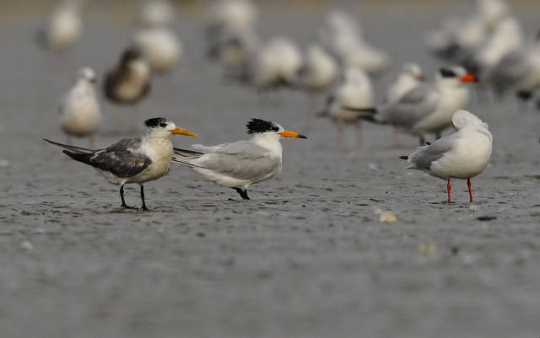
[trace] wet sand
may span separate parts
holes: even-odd
[[[212,144],[245,138],[244,123],[251,117],[264,117],[307,135],[309,140],[284,140],[284,170],[278,178],[251,187],[251,201],[241,201],[235,192],[204,181],[185,167],[173,166],[168,177],[146,184],[148,212],[121,210],[117,187],[110,185],[92,169],[68,159],[60,150],[40,140],[45,137],[64,142],[58,123],[57,102],[80,66],[91,65],[101,74],[116,59],[128,36],[128,27],[114,23],[99,10],[91,14],[82,42],[60,59],[42,52],[31,42],[39,20],[30,16],[0,23],[2,47],[0,61],[2,117],[0,121],[0,191],[0,337],[488,337],[537,337],[540,333],[540,202],[539,111],[519,112],[514,100],[480,103],[474,98],[468,108],[489,123],[495,140],[491,167],[472,181],[476,202],[470,205],[465,181],[453,181],[453,205],[446,205],[446,182],[408,169],[398,157],[414,149],[415,139],[402,134],[403,148],[392,148],[390,128],[364,124],[362,146],[355,146],[353,129],[346,130],[346,147],[338,146],[335,127],[328,121],[310,117],[304,94],[297,92],[278,92],[264,105],[251,90],[225,82],[218,66],[204,61],[200,18],[182,14],[176,28],[188,52],[180,67],[168,78],[156,78],[152,95],[140,105],[141,118],[164,116],[198,133],[200,138],[175,137],[174,146],[188,147],[192,143]],[[428,56],[421,41],[423,29],[435,27],[445,13],[438,8],[398,7],[354,6],[370,39],[392,54],[396,70],[403,61],[416,60],[424,65],[429,78],[439,64]],[[290,10],[267,8],[261,23],[264,35],[289,34],[304,47],[313,37],[324,11],[316,8],[302,15],[303,7]],[[121,110],[124,117],[123,130],[130,129],[133,111],[102,104],[106,117],[96,143],[101,148],[121,137],[114,133],[114,114]],[[518,10],[528,32],[535,30],[534,11]],[[389,224],[380,223],[378,211],[394,211],[399,221]],[[126,188],[127,204],[140,205],[137,186]],[[375,82],[379,93],[392,77],[392,72]],[[85,139],[76,143],[86,147]]]

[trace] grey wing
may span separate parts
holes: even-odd
[[[231,143],[226,143],[215,146],[205,146],[198,144],[194,144],[193,148],[204,153],[212,153],[227,154],[231,155],[234,154],[238,154],[245,157],[258,157],[264,154],[268,153],[268,150],[257,145],[252,142],[245,140],[235,142]]]
[[[241,141],[214,147],[213,151],[199,158],[195,163],[198,167],[210,170],[217,173],[240,179],[256,180],[280,169],[281,163],[280,158],[274,155],[267,150],[248,141]]]
[[[430,169],[432,162],[437,161],[447,153],[452,150],[453,146],[458,135],[457,133],[450,135],[439,139],[430,145],[428,146],[420,146],[409,156],[409,160],[414,166],[409,168],[419,169],[428,171]]]
[[[497,91],[502,92],[514,85],[516,81],[525,76],[529,68],[529,65],[526,59],[526,56],[523,50],[519,50],[508,54],[504,57],[501,60],[487,75]]]
[[[141,142],[141,138],[135,138],[133,139],[124,139],[103,150],[96,152],[89,160],[89,164],[96,168],[106,171],[108,171],[119,177],[131,177],[136,175],[144,170],[151,164],[151,160],[143,154],[135,153],[134,149],[140,147]]]
[[[417,122],[435,110],[438,102],[439,94],[432,86],[425,84],[421,84],[407,92],[399,101],[381,107],[380,112],[376,115],[379,122],[390,124],[402,127],[411,127]]]

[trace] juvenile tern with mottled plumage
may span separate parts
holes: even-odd
[[[121,208],[136,209],[127,205],[124,199],[124,184],[138,183],[140,187],[140,193],[142,201],[142,210],[148,210],[146,206],[143,183],[158,179],[169,172],[173,150],[171,139],[172,135],[177,134],[192,136],[198,136],[189,130],[178,127],[170,120],[163,118],[153,118],[145,121],[147,131],[145,135],[141,137],[124,139],[106,148],[94,150],[62,144],[45,139],[48,143],[64,148],[64,153],[75,160],[91,166],[106,178],[112,184],[120,185]]]

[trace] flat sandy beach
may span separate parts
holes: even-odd
[[[7,16],[0,22],[0,108],[0,337],[194,337],[381,337],[398,338],[443,337],[539,337],[540,329],[540,111],[519,112],[513,97],[500,102],[472,97],[469,109],[490,124],[494,139],[492,162],[485,172],[472,180],[475,202],[469,205],[466,181],[453,180],[453,205],[446,205],[446,182],[417,171],[406,170],[407,163],[398,158],[413,151],[418,140],[401,134],[401,148],[392,147],[391,128],[364,123],[361,147],[355,146],[354,129],[347,129],[345,146],[338,145],[336,127],[328,120],[315,118],[308,108],[305,94],[296,90],[274,93],[262,104],[253,90],[225,81],[219,66],[204,59],[202,9],[180,11],[175,30],[184,42],[186,54],[180,66],[168,77],[155,77],[153,92],[139,107],[140,121],[131,109],[116,108],[102,100],[105,117],[96,145],[102,148],[127,135],[115,132],[115,115],[122,115],[122,131],[137,125],[142,132],[142,119],[162,115],[199,134],[197,139],[178,136],[172,140],[177,147],[189,147],[192,143],[213,144],[246,138],[244,123],[253,117],[266,118],[308,136],[307,140],[283,140],[283,172],[278,178],[252,186],[249,201],[241,201],[235,192],[204,181],[186,167],[173,166],[167,177],[145,185],[149,212],[121,210],[117,186],[110,185],[91,168],[71,160],[41,138],[65,141],[58,122],[57,102],[71,84],[78,68],[92,65],[101,77],[127,43],[130,27],[105,5],[90,10],[82,40],[73,50],[59,57],[39,49],[32,39],[42,19],[35,15]],[[455,5],[434,6],[416,2],[387,2],[383,5],[343,4],[362,21],[368,39],[391,54],[394,67],[375,82],[379,99],[403,61],[421,62],[429,79],[441,64],[428,55],[423,42],[424,33],[452,12],[464,12]],[[287,34],[304,47],[312,41],[328,6],[302,4],[293,7],[262,6],[260,30],[265,37]],[[515,9],[529,37],[537,30],[539,8],[528,1]],[[126,187],[127,204],[141,205],[137,186]],[[399,220],[388,224],[379,222],[380,211],[393,211]],[[76,144],[87,147],[87,140],[76,140]]]

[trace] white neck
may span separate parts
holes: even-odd
[[[282,157],[282,146],[280,142],[281,136],[274,132],[267,132],[265,133],[256,134],[252,137],[252,141],[256,144]]]

